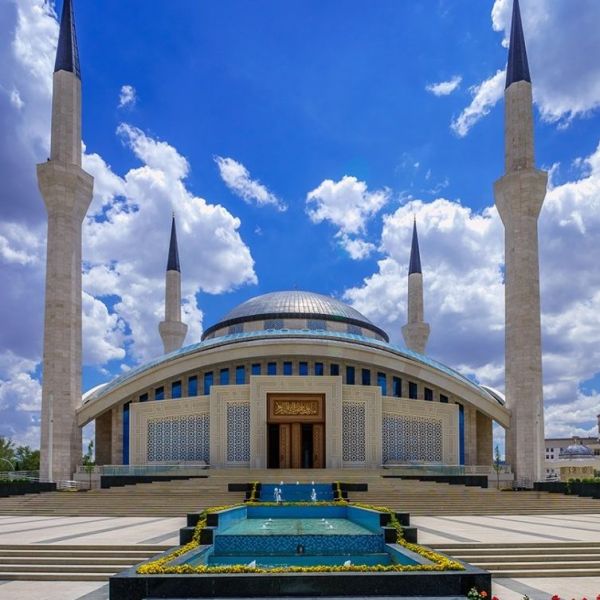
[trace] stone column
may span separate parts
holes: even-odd
[[[81,273],[81,248],[82,222],[92,198],[93,178],[81,169],[81,82],[74,73],[62,70],[54,73],[53,83],[54,87],[52,121],[52,146],[50,160],[37,166],[39,188],[46,206],[48,219],[44,335],[42,397],[41,444],[41,478],[53,480],[70,479],[81,459],[81,431],[76,423],[75,412],[81,402],[81,298],[82,294]]]
[[[476,451],[477,459],[476,464],[481,465],[492,465],[493,461],[493,422],[491,418],[477,410],[476,416],[477,422],[477,434]]]
[[[506,103],[505,107],[506,173],[495,185],[496,205],[505,228],[505,387],[507,408],[511,409],[511,423],[507,433],[507,458],[517,478],[531,483],[544,477],[544,435],[541,347],[540,300],[538,243],[538,218],[546,193],[547,173],[534,168],[532,96],[531,85],[528,81],[518,81],[507,87],[505,95]]]
[[[112,454],[111,450],[112,442],[112,411],[107,411],[95,419],[95,461],[97,465],[109,465],[112,461]]]

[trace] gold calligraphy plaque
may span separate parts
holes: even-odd
[[[278,400],[275,400],[273,407],[273,412],[274,416],[315,416],[319,414],[319,402],[317,401]]]

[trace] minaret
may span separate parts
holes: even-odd
[[[413,224],[412,243],[410,257],[408,279],[408,315],[407,324],[402,328],[402,332],[406,345],[409,349],[421,354],[424,354],[430,332],[430,325],[424,321],[423,281],[417,231],[416,217]]]
[[[81,130],[81,81],[74,19],[71,0],[64,0],[53,80],[51,147],[49,160],[37,166],[38,185],[46,206],[48,218],[43,361],[41,442],[41,478],[52,480],[72,479],[72,475],[82,457],[81,430],[77,425],[75,411],[81,402],[82,290],[81,258],[82,238],[82,223],[92,198],[93,178],[81,168],[82,153]]]
[[[176,232],[175,217],[173,215],[166,275],[165,300],[165,320],[159,323],[159,332],[162,339],[165,353],[169,353],[182,347],[188,329],[187,325],[181,321],[181,276]]]
[[[546,194],[547,173],[535,168],[534,149],[532,89],[518,0],[514,0],[505,95],[505,175],[495,183],[495,202],[505,228],[505,385],[506,405],[511,411],[511,424],[506,436],[507,460],[511,465],[517,479],[531,483],[543,478],[544,436],[538,243],[538,217]]]

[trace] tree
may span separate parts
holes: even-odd
[[[502,470],[503,466],[498,445],[496,445],[495,450],[495,455],[493,465],[493,467],[496,473],[497,477],[497,489],[499,489],[499,485],[500,473]]]
[[[14,443],[9,438],[0,437],[0,471],[5,470],[14,470],[15,452]]]
[[[40,467],[40,450],[33,450],[28,446],[19,446],[15,453],[16,470],[33,471],[39,471]]]
[[[95,465],[94,448],[94,441],[91,439],[88,445],[87,452],[83,455],[83,459],[82,459],[85,472],[89,474],[89,489],[93,488],[92,487],[92,474],[94,470]]]

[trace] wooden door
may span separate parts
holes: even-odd
[[[293,423],[291,426],[291,468],[297,469],[302,467],[302,423]]]
[[[324,424],[313,424],[313,468],[316,468],[320,469],[325,467],[324,454]]]
[[[290,468],[291,450],[291,424],[279,424],[279,468]]]

